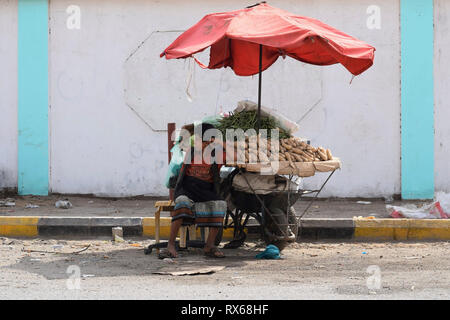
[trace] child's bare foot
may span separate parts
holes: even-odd
[[[167,249],[161,251],[158,256],[160,260],[161,259],[170,258],[175,258],[177,257],[177,253],[174,245],[169,245],[168,244]]]
[[[171,258],[175,258],[177,257],[177,253],[176,249],[174,245],[169,245],[167,246],[167,250],[169,253]]]

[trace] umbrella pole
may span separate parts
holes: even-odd
[[[257,124],[257,133],[259,133],[261,116],[261,97],[262,77],[262,46],[260,43],[259,52],[259,76],[258,95],[258,105]]]

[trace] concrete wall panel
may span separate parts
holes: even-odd
[[[17,0],[0,0],[0,79],[0,190],[6,188],[17,188]]]
[[[216,112],[232,110],[238,100],[246,99],[257,100],[257,77],[237,77],[229,70],[203,70],[196,66],[192,103],[186,99],[186,80],[189,75],[189,62],[161,60],[157,55],[176,38],[176,31],[184,30],[209,12],[234,10],[248,5],[247,1],[214,2],[202,0],[190,1],[187,7],[184,1],[114,0],[100,3],[84,0],[76,2],[81,11],[80,29],[67,29],[67,20],[72,14],[66,12],[72,1],[61,0],[50,3],[50,19],[51,164],[51,191],[65,193],[92,193],[106,195],[167,195],[163,182],[167,167],[166,138],[166,122],[172,119],[180,126]],[[399,9],[398,1],[380,1],[376,3],[370,0],[320,1],[305,0],[301,1],[271,1],[272,5],[300,14],[317,18],[376,47],[374,66],[351,83],[351,74],[340,65],[325,67],[310,66],[288,59],[278,61],[263,74],[263,104],[275,108],[298,122],[301,128],[297,135],[309,138],[312,144],[330,148],[343,162],[343,167],[324,190],[323,196],[382,196],[400,192],[400,116]],[[381,14],[380,30],[367,28],[368,7],[375,4],[379,7]],[[304,181],[308,187],[316,187],[325,177],[321,175]],[[173,37],[168,34],[155,36],[152,43],[149,36],[159,31],[173,31]]]
[[[435,0],[434,4],[435,34],[434,66],[435,102],[435,187],[436,191],[441,191],[450,192],[450,127],[449,123],[450,115],[450,80],[450,70],[449,66],[450,56],[450,40],[449,36],[450,28],[450,2],[445,0]]]

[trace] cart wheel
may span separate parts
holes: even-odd
[[[269,243],[275,245],[280,251],[281,252],[289,243],[288,241],[282,240],[279,240],[275,241],[271,242],[273,243]]]
[[[281,252],[290,242],[286,240],[275,240],[273,234],[265,228],[264,229],[264,243],[265,241],[266,245],[270,245],[271,244],[277,246],[280,251]]]
[[[263,239],[267,245],[272,244],[278,247],[281,252],[287,245],[294,241],[286,240],[282,240],[276,239],[276,236],[279,232],[278,226],[277,226],[275,221],[273,221],[274,217],[270,217],[269,219],[266,219],[266,224],[263,229]],[[288,218],[285,223],[291,224],[298,225],[297,221],[298,221],[293,207],[290,207]],[[272,207],[270,209],[273,214],[281,215],[285,214],[282,209]]]

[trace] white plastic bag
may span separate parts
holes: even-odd
[[[440,205],[445,213],[448,215],[450,215],[450,193],[446,193],[441,191],[439,192],[437,192],[435,196],[435,200],[440,203]]]
[[[420,207],[412,204],[403,206],[402,207],[398,206],[386,205],[386,208],[392,218],[401,218],[424,219],[443,219],[450,218],[450,194],[446,194],[442,192],[438,192],[435,197],[435,201],[430,204],[425,204]]]

